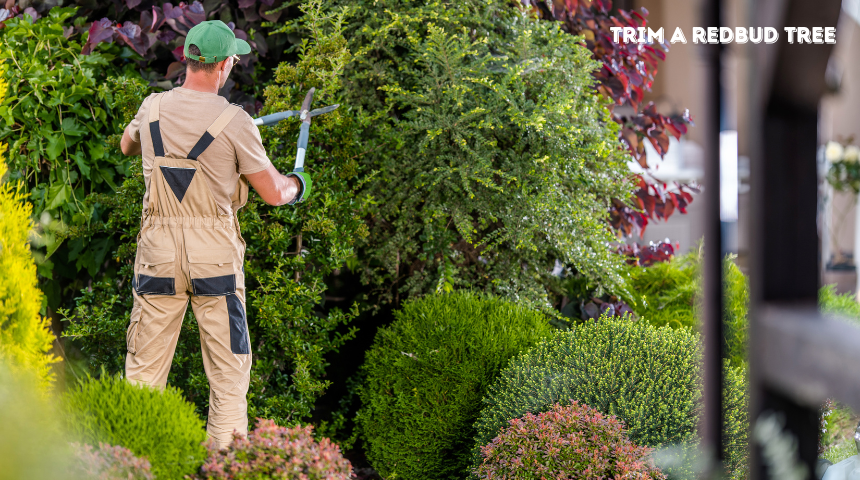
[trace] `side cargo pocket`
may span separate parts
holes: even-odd
[[[175,295],[175,250],[170,250],[138,246],[137,258],[135,267],[136,273],[134,287],[139,295]]]
[[[187,250],[193,296],[221,296],[236,293],[236,277],[234,267],[234,251],[230,249],[211,249],[207,250]]]

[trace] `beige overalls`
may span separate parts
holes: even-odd
[[[217,118],[187,155],[172,152],[165,154],[159,125],[159,106],[162,94],[154,97],[149,113],[149,123],[155,157],[150,183],[149,205],[143,215],[134,268],[134,304],[127,336],[126,376],[132,382],[162,387],[166,385],[182,322],[189,300],[199,326],[203,363],[210,387],[207,433],[223,448],[231,443],[233,430],[247,434],[247,395],[252,360],[245,310],[245,286],[243,268],[245,245],[240,233],[236,216],[220,214],[206,179],[197,172],[197,158],[241,109],[232,104]],[[248,186],[241,178],[232,199],[235,207],[247,202]]]

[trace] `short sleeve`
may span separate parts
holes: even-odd
[[[233,136],[234,144],[238,166],[238,172],[241,174],[253,174],[267,169],[271,163],[262,144],[262,139],[258,128],[247,114],[239,113],[245,117],[239,135]]]
[[[140,141],[140,130],[141,126],[147,124],[146,117],[148,113],[150,104],[155,93],[147,97],[142,103],[133,120],[126,126],[125,130],[134,142],[139,143]]]

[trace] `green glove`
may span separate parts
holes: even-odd
[[[295,171],[287,174],[288,177],[293,176],[299,179],[301,186],[300,190],[297,196],[290,202],[287,204],[292,205],[301,202],[308,198],[312,190],[312,181],[310,176],[307,172],[301,171]]]

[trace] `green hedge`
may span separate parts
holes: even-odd
[[[510,420],[529,412],[536,413],[545,411],[558,402],[573,400],[587,404],[606,414],[615,415],[626,424],[630,438],[634,443],[651,447],[687,442],[695,435],[701,395],[699,365],[701,359],[698,336],[687,329],[656,328],[645,322],[616,317],[612,318],[603,317],[598,321],[586,323],[566,332],[561,332],[511,361],[490,388],[484,400],[485,405],[476,424],[477,434],[472,462],[479,462],[478,448],[488,444]],[[727,410],[726,443],[729,447],[729,462],[734,469],[743,467],[746,447],[746,415],[744,379],[740,371],[728,368],[725,395]]]
[[[473,425],[481,407],[481,399],[487,387],[512,356],[536,343],[552,332],[543,314],[497,298],[468,292],[429,296],[409,303],[395,313],[396,320],[389,326],[380,329],[362,367],[367,379],[359,394],[363,405],[357,417],[358,426],[365,442],[367,456],[374,468],[385,478],[416,479],[457,479],[466,477],[474,429]]]
[[[101,380],[89,379],[65,394],[65,403],[70,415],[67,423],[69,430],[78,440],[95,445],[101,443],[126,447],[139,457],[145,457],[152,463],[152,472],[160,479],[182,479],[184,475],[193,474],[203,463],[206,456],[206,449],[203,443],[207,438],[203,422],[196,414],[193,406],[185,400],[178,389],[169,386],[163,391],[143,386],[133,385],[120,377],[104,375]]]

